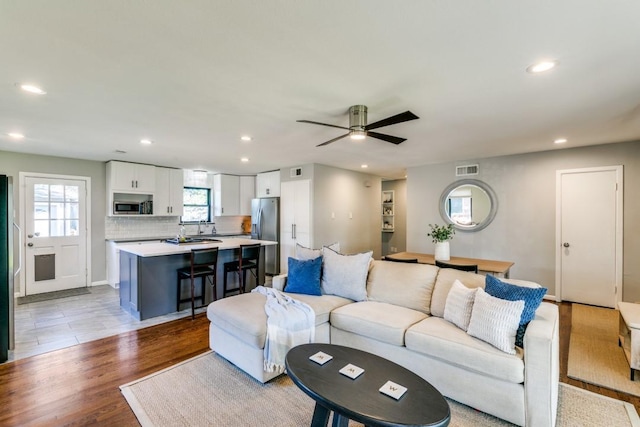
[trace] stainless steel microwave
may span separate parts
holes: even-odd
[[[136,202],[114,202],[113,214],[133,215],[136,214],[136,215],[141,213],[141,207],[140,203]]]

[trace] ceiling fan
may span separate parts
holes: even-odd
[[[370,131],[378,128],[412,120],[420,118],[409,111],[404,112],[378,121],[367,125],[367,107],[363,105],[354,105],[349,108],[349,127],[346,127],[306,120],[297,120],[297,122],[306,123],[332,127],[348,130],[348,133],[337,137],[318,145],[318,147],[327,145],[338,140],[348,136],[352,139],[357,140],[361,140],[368,136],[374,138],[383,140],[398,145],[407,139]]]

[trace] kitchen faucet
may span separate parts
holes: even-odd
[[[203,231],[201,229],[201,224],[204,222],[201,220],[199,220],[198,223],[197,233],[198,235],[203,234]]]

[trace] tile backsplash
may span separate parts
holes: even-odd
[[[108,240],[138,238],[164,238],[177,235],[180,231],[179,217],[128,216],[126,217],[106,217],[105,222],[105,238]],[[214,217],[213,224],[209,223],[201,226],[201,230],[206,234],[211,234],[214,223],[217,232],[222,234],[237,233],[239,234],[244,232],[247,222],[250,224],[250,217],[240,216],[226,216],[224,217]],[[185,225],[186,234],[196,234],[198,226],[193,224]]]

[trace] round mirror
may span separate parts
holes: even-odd
[[[442,218],[448,223],[452,224],[457,230],[466,231],[477,231],[482,229],[489,225],[496,215],[498,205],[497,198],[491,187],[482,181],[470,179],[456,181],[443,190],[439,206]]]

